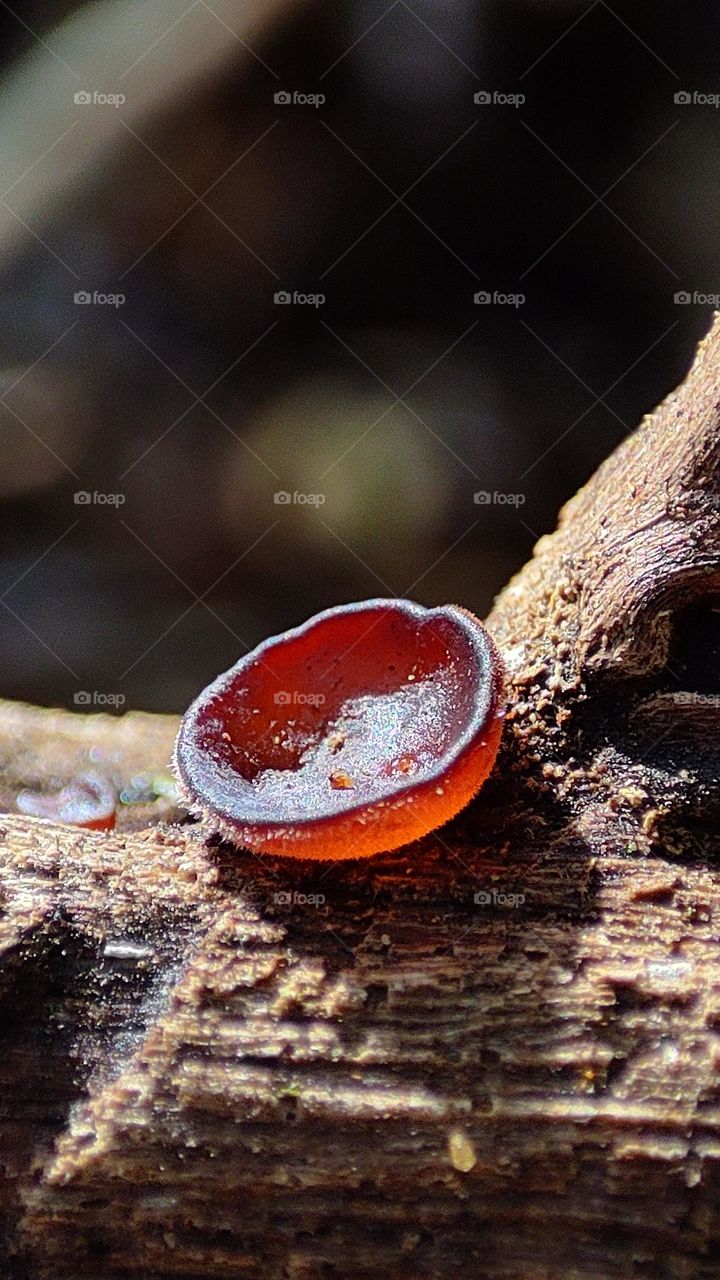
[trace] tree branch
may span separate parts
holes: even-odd
[[[9,1275],[43,1278],[240,1277],[261,1280],[440,1280],[470,1272],[487,1280],[707,1279],[718,1276],[720,994],[715,976],[720,890],[713,863],[718,767],[715,724],[717,664],[719,343],[717,322],[687,381],[613,456],[563,512],[559,528],[500,597],[489,621],[508,662],[510,703],[504,746],[493,777],[473,804],[448,827],[395,854],[334,866],[252,856],[179,819],[168,798],[124,809],[117,833],[88,833],[10,814],[0,823],[0,924],[2,1217]],[[92,754],[122,787],[136,774],[166,768],[176,720],[149,716],[79,718],[5,704],[0,710],[0,787],[9,808],[20,785],[59,786]]]

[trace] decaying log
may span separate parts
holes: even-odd
[[[224,844],[174,810],[169,796],[124,805],[118,831],[100,835],[9,814],[0,821],[1,1162],[5,1273],[13,1277],[298,1280],[437,1280],[468,1274],[487,1280],[702,1280],[720,1276],[720,880],[715,864],[718,793],[718,660],[720,327],[716,322],[685,384],[625,443],[562,513],[559,528],[500,597],[489,620],[509,667],[509,709],[503,749],[492,779],[460,818],[407,850],[337,867],[250,855]],[[8,809],[22,786],[56,787],[92,758],[124,789],[166,769],[177,721],[167,716],[78,717],[5,704],[0,710],[0,788]]]

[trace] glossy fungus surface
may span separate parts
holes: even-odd
[[[478,619],[459,607],[426,608],[405,600],[380,599],[329,609],[295,629],[269,639],[209,685],[185,713],[176,746],[175,766],[186,805],[215,824],[225,837],[252,849],[306,858],[341,859],[365,856],[410,842],[452,817],[474,795],[493,765],[501,734],[502,666],[491,639]]]
[[[93,772],[87,772],[74,779],[55,794],[37,792],[27,789],[17,795],[17,808],[22,814],[44,818],[60,823],[66,823],[93,830],[108,830],[114,828],[116,819],[116,794],[106,776]]]

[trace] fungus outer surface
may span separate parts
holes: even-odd
[[[502,664],[490,636],[475,616],[457,606],[427,608],[402,599],[378,599],[329,609],[296,628],[266,640],[208,686],[186,711],[176,743],[175,764],[184,802],[231,841],[251,849],[292,856],[333,860],[362,857],[408,843],[448,820],[472,798],[493,766],[502,730]]]
[[[17,806],[20,813],[98,831],[114,829],[116,819],[116,794],[108,779],[100,773],[89,771],[74,779],[55,794],[36,792],[26,788],[17,795]]]

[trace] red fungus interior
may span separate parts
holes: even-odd
[[[330,616],[297,635],[286,637],[249,661],[199,709],[193,736],[200,753],[214,762],[224,791],[237,797],[239,779],[244,780],[248,816],[276,821],[306,819],[366,804],[420,780],[436,768],[467,727],[477,707],[478,690],[488,679],[479,655],[457,620],[439,613],[422,618],[389,606]]]

